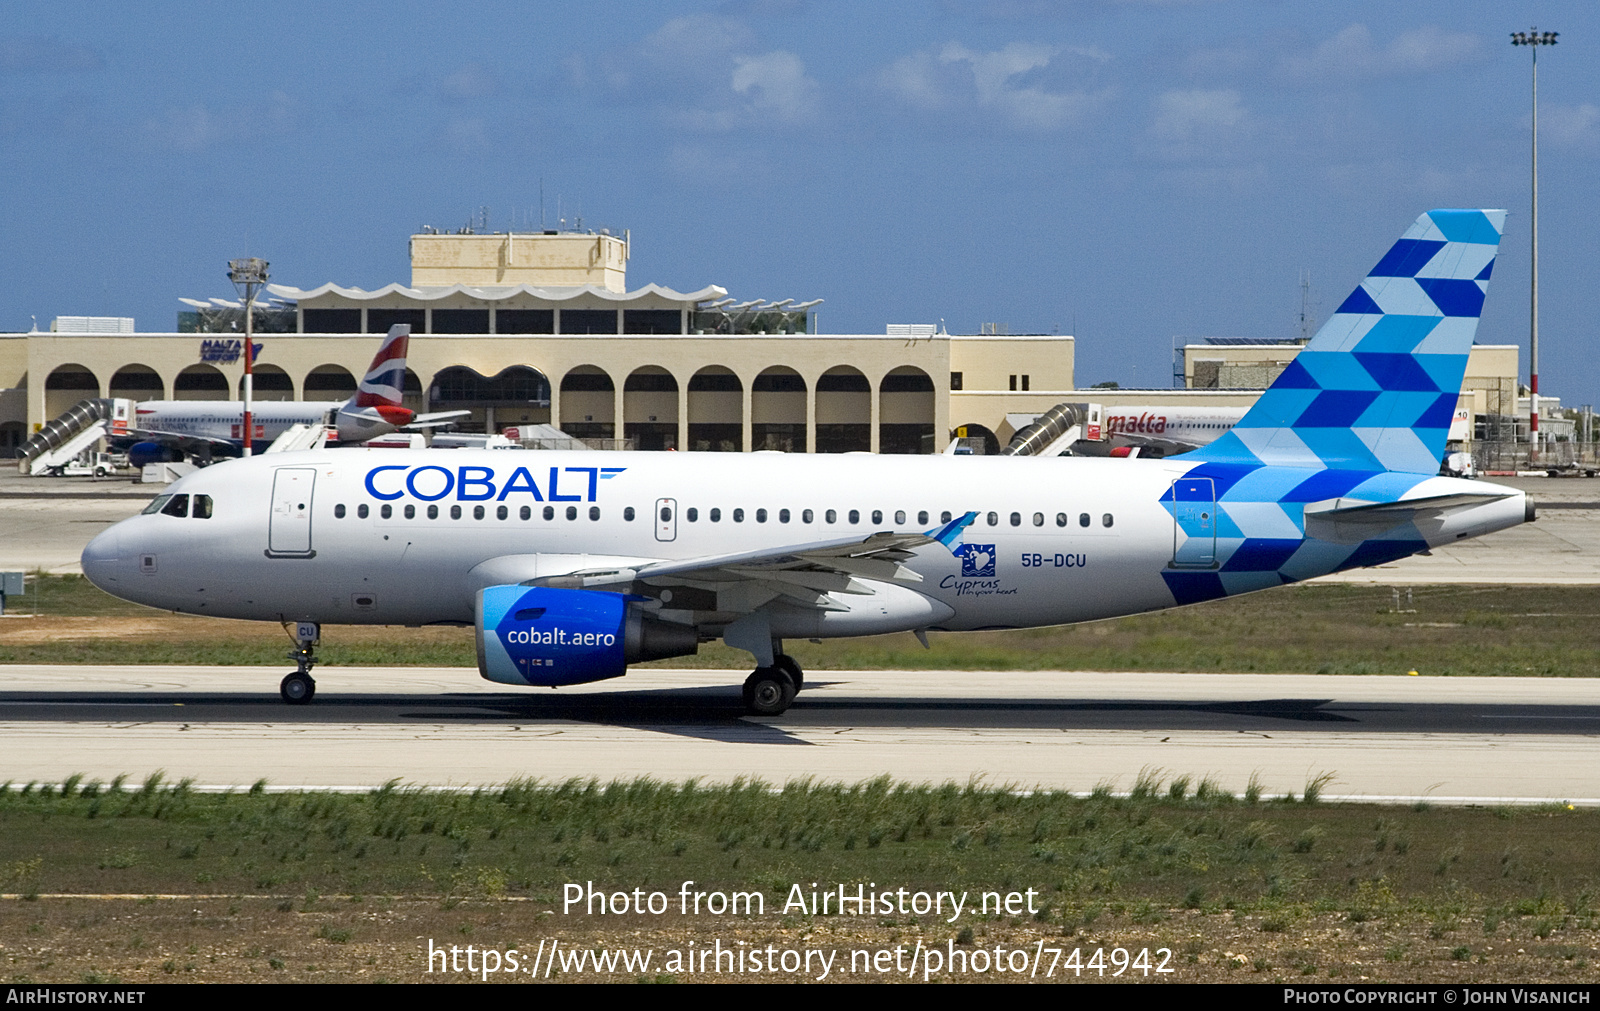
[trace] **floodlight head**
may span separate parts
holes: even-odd
[[[264,284],[269,277],[268,272],[269,262],[254,257],[229,260],[229,276],[231,281],[236,284]]]
[[[1541,33],[1536,28],[1526,32],[1511,32],[1512,45],[1527,46],[1552,45],[1557,44],[1559,33],[1548,31]]]

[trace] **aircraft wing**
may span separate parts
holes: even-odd
[[[399,431],[408,431],[436,427],[449,423],[451,419],[455,419],[471,415],[471,411],[465,410],[458,410],[417,415],[410,423],[400,427]]]
[[[1123,432],[1118,431],[1109,438],[1114,446],[1137,446],[1143,448],[1154,448],[1162,450],[1164,455],[1177,455],[1198,448],[1202,443],[1147,434]]]
[[[119,441],[123,440],[156,442],[165,445],[173,446],[186,453],[193,452],[205,447],[225,447],[231,449],[238,449],[238,443],[230,440],[201,436],[149,430],[129,427],[109,434],[113,438]]]
[[[872,595],[876,591],[861,580],[915,584],[923,577],[905,562],[913,558],[913,549],[936,542],[951,547],[977,514],[969,513],[937,528],[924,532],[879,531],[866,536],[802,543],[772,549],[647,562],[636,565],[578,570],[563,575],[538,578],[534,583],[588,589],[625,589],[655,597],[660,590],[674,591],[658,596],[670,607],[744,614],[781,597],[785,602],[825,610],[844,609],[830,594]]]

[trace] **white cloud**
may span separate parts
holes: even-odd
[[[748,97],[752,111],[769,113],[781,122],[796,123],[809,119],[815,112],[818,87],[815,81],[806,75],[803,62],[793,53],[779,50],[758,56],[735,56],[735,68],[730,79],[733,92]]]
[[[1465,33],[1452,33],[1433,26],[1427,26],[1397,35],[1385,45],[1379,43],[1365,25],[1357,23],[1347,27],[1309,51],[1287,55],[1280,60],[1279,70],[1287,79],[1303,83],[1314,83],[1330,79],[1348,79],[1425,74],[1478,60],[1486,51],[1481,36]]]
[[[147,121],[145,125],[146,132],[159,143],[186,152],[200,151],[222,139],[226,135],[225,122],[204,106],[196,104],[183,108],[170,108],[158,117]]]
[[[1231,89],[1203,90],[1169,90],[1154,99],[1152,120],[1147,132],[1161,157],[1176,160],[1190,160],[1198,158],[1226,156],[1236,151],[1238,144],[1254,131],[1254,123],[1238,92]]]
[[[575,83],[586,84],[600,73],[616,97],[653,107],[664,121],[676,129],[705,133],[725,133],[752,126],[809,122],[819,114],[821,89],[799,56],[787,50],[760,51],[759,39],[741,19],[701,14],[672,18],[605,69],[578,66],[571,71]]]
[[[1051,131],[1076,123],[1109,97],[1109,91],[1073,90],[1050,90],[1036,80],[1039,73],[1062,68],[1060,48],[1017,42],[991,52],[978,52],[952,41],[936,54],[921,51],[898,59],[878,75],[879,84],[904,104],[929,112],[967,107],[1000,116],[1005,125],[1018,130]],[[1103,62],[1110,58],[1096,50],[1078,48],[1067,51],[1085,60]]]
[[[1546,106],[1540,110],[1540,140],[1562,147],[1593,147],[1600,143],[1600,107],[1590,103],[1585,103],[1578,106]],[[1528,120],[1531,128],[1531,115]]]
[[[441,96],[448,101],[470,101],[485,98],[499,91],[498,79],[486,68],[479,63],[468,63],[442,79],[439,88]]]

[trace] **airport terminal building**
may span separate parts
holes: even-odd
[[[620,448],[746,451],[928,453],[943,450],[951,430],[963,424],[999,433],[1018,395],[1047,409],[1073,389],[1074,342],[1071,336],[939,333],[932,325],[888,326],[884,334],[818,334],[811,303],[737,301],[716,285],[685,293],[652,284],[629,291],[625,284],[628,238],[605,234],[563,232],[552,234],[421,234],[411,237],[412,283],[367,290],[327,284],[308,289],[271,285],[265,309],[258,306],[254,387],[257,399],[342,401],[353,393],[381,335],[397,322],[411,325],[406,404],[419,410],[471,410],[467,431],[547,422],[578,438]],[[240,397],[242,309],[224,299],[186,299],[179,332],[57,332],[0,335],[0,451],[9,450],[81,398],[227,399]]]

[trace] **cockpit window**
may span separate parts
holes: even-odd
[[[189,496],[185,494],[172,495],[170,499],[160,510],[161,514],[181,518],[188,517]]]
[[[213,504],[211,496],[198,494],[193,496],[192,518],[210,519],[213,511]]]
[[[159,513],[172,496],[170,495],[161,495],[152,500],[142,512],[142,514],[147,515]]]

